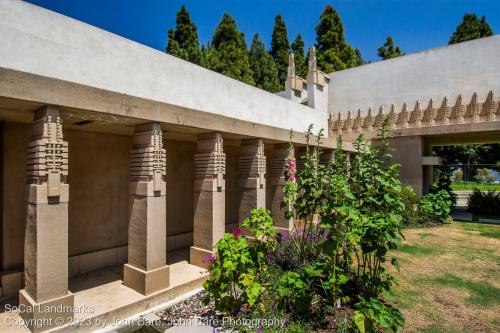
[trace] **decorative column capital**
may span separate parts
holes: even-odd
[[[239,161],[239,170],[240,176],[244,179],[253,178],[257,179],[257,188],[265,188],[266,163],[266,159],[264,149],[264,144],[262,139],[248,139],[246,140],[242,140],[241,145],[241,149]]]
[[[52,202],[50,203],[64,202],[68,202],[68,187],[67,183],[68,169],[68,143],[63,140],[62,123],[62,119],[59,110],[53,107],[48,106],[36,111],[33,126],[32,137],[27,149],[27,182],[28,186],[27,197],[27,201],[35,204]]]
[[[161,126],[157,123],[147,123],[149,124],[136,125],[132,143],[133,145],[130,154],[130,194],[149,196],[158,196],[165,195],[166,191],[166,184],[165,180],[166,172],[166,151],[163,147]]]
[[[226,156],[223,150],[223,140],[222,133],[218,132],[214,133],[205,133],[198,136],[197,152],[194,157],[195,167],[195,181],[202,183],[206,181],[214,181],[215,188],[211,189],[215,191],[225,191],[225,178],[224,180],[226,165]],[[200,189],[209,190],[202,184]]]

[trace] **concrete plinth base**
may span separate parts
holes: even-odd
[[[147,271],[142,270],[134,266],[129,264],[124,264],[124,283],[126,286],[135,290],[143,295],[149,295],[161,290],[169,287],[170,283],[170,267],[168,266],[161,267],[153,270]]]
[[[216,254],[214,253],[216,252],[205,249],[192,246],[191,248],[190,246],[190,264],[206,269],[209,269],[209,265],[210,263],[209,258],[210,256]]]
[[[40,332],[49,330],[49,329],[62,326],[72,322],[74,314],[74,295],[70,293],[68,295],[53,299],[48,301],[37,303],[32,299],[24,289],[19,291],[19,302],[21,310],[19,314],[27,328],[32,332]]]

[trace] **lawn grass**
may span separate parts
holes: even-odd
[[[500,191],[500,184],[488,184],[469,182],[462,182],[460,183],[452,183],[451,188],[452,186],[452,190],[458,191],[467,190],[472,190],[476,188],[482,191],[491,190]]]
[[[407,321],[401,332],[500,332],[500,225],[490,225],[465,222],[454,222],[443,226],[421,229],[409,229],[404,232],[406,239],[392,255],[398,258],[401,264],[399,272],[394,268],[389,268],[399,284],[389,293],[385,294],[386,299],[400,308]]]

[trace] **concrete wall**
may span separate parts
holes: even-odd
[[[418,136],[412,136],[410,137],[400,137],[389,140],[390,146],[394,149],[393,153],[392,162],[400,165],[400,179],[403,186],[412,186],[415,191],[418,195],[424,194],[424,188],[423,179],[424,175],[422,163],[422,157],[424,154],[424,141],[422,137]]]
[[[3,159],[4,163],[3,170],[3,214],[2,218],[3,222],[3,270],[17,269],[22,266],[24,258],[24,238],[26,221],[25,202],[26,166],[26,146],[31,135],[31,128],[25,124],[5,122],[3,133]]]
[[[231,224],[239,223],[239,205],[241,198],[241,191],[238,184],[238,170],[240,146],[224,145],[224,151],[226,155],[226,172],[225,176],[226,192],[225,213],[226,225]]]
[[[350,109],[354,112],[360,109],[366,113],[370,106],[377,112],[380,105],[388,112],[391,103],[395,103],[399,112],[403,103],[407,100],[411,109],[417,99],[421,101],[424,108],[431,97],[439,105],[446,95],[453,104],[458,94],[463,94],[464,102],[468,102],[474,92],[478,93],[481,101],[491,89],[496,94],[500,94],[500,35],[495,36],[429,50],[329,74],[331,78],[329,93],[329,112],[346,112]]]
[[[128,212],[129,154],[131,146],[131,138],[127,136],[78,131],[65,131],[64,138],[69,142],[69,174],[68,178],[70,186],[69,209],[69,256],[125,245],[128,241]]]
[[[164,144],[167,154],[166,198],[167,202],[166,206],[167,230],[167,235],[171,236],[191,232],[193,231],[193,219],[194,177],[194,159],[193,157],[196,150],[196,143],[192,142],[186,142],[165,140]]]
[[[0,45],[0,67],[26,72],[76,83],[169,104],[176,108],[186,108],[284,129],[304,132],[311,122],[317,128],[327,128],[327,118],[326,113],[299,104],[163,53],[67,17],[24,2],[12,0],[2,0],[0,4],[0,34],[2,38]]]

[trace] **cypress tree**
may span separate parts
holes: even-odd
[[[288,55],[290,48],[290,44],[288,38],[286,26],[284,21],[280,15],[275,16],[275,22],[272,34],[271,49],[271,54],[277,66],[278,70],[278,76],[280,84],[283,85],[287,77],[288,59]]]
[[[379,47],[378,52],[378,56],[382,58],[384,60],[397,57],[403,55],[404,55],[399,47],[395,45],[391,36],[388,36],[383,46]]]
[[[461,23],[457,27],[455,31],[452,35],[449,41],[449,44],[453,44],[471,40],[480,38],[485,37],[492,36],[493,32],[491,28],[487,22],[484,16],[480,19],[474,14],[465,14]]]
[[[229,14],[225,13],[215,31],[211,43],[211,47],[207,49],[206,59],[207,67],[215,71],[246,83],[254,85],[254,82],[249,62],[248,53],[246,44],[243,33],[238,30],[235,20]]]
[[[304,78],[306,77],[308,69],[307,70],[307,65],[304,53],[304,42],[302,38],[300,33],[299,33],[294,41],[291,45],[291,48],[294,54],[294,57],[296,69],[296,74]]]
[[[200,64],[201,58],[201,54],[198,41],[197,28],[191,20],[190,16],[184,4],[176,15],[176,30],[169,29],[168,34],[168,40],[166,52],[182,59],[198,64]]]
[[[316,47],[318,52],[317,57],[318,67],[323,71],[328,73],[360,65],[364,63],[359,50],[354,48],[347,43],[344,34],[344,27],[337,11],[332,6],[327,5],[320,17],[320,21],[316,28],[317,39]]]
[[[253,38],[250,49],[249,58],[250,66],[253,73],[253,78],[257,87],[272,92],[276,92],[280,90],[281,86],[278,79],[278,74],[276,65],[271,55],[266,50],[265,45],[256,32]]]

